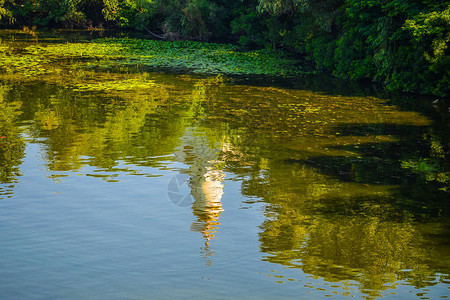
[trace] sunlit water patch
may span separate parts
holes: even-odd
[[[228,79],[222,76],[197,76],[73,69],[73,73],[50,73],[37,80],[18,72],[4,73],[0,85],[0,273],[0,297],[7,299],[101,299],[199,298],[343,298],[434,299],[448,297],[450,284],[450,264],[448,204],[450,184],[448,159],[449,155],[448,114],[423,113],[405,107],[404,101],[348,92],[344,95],[296,87],[294,83],[288,88],[265,79],[259,81]],[[67,60],[61,68],[68,71],[73,65]]]

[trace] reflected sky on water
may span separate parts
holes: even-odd
[[[72,74],[63,83],[50,75],[37,82],[32,78],[12,78],[3,74],[0,83],[0,280],[0,297],[7,299],[111,299],[188,298],[340,298],[443,299],[449,295],[450,269],[448,202],[450,191],[448,113],[411,96],[386,98],[363,89],[327,90],[310,78],[286,80],[282,83],[265,79],[236,79],[151,73],[97,72]]]

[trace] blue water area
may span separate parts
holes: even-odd
[[[319,299],[323,298],[444,299],[450,295],[449,201],[450,185],[448,108],[434,106],[424,98],[408,95],[387,96],[365,87],[344,88],[318,78],[228,78],[116,70],[85,70],[74,60],[57,64],[76,64],[68,77],[62,72],[35,78],[4,72],[0,76],[0,299]]]

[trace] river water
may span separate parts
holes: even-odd
[[[450,296],[449,176],[449,112],[440,104],[432,106],[429,98],[407,95],[390,96],[373,88],[316,76],[279,79],[266,77],[229,78],[171,73],[65,69],[56,76],[24,75],[17,68],[3,71],[0,83],[0,299],[315,299],[328,298],[444,299]]]

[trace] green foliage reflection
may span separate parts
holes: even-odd
[[[209,242],[219,228],[225,172],[242,183],[242,193],[252,199],[266,203],[266,221],[261,225],[260,240],[264,259],[287,267],[300,268],[306,273],[318,276],[329,282],[358,282],[360,290],[369,297],[376,297],[393,288],[400,279],[418,287],[429,286],[440,280],[439,273],[449,274],[444,251],[434,246],[448,242],[445,219],[448,215],[448,158],[448,131],[438,131],[429,118],[376,97],[331,95],[302,89],[267,86],[267,81],[259,86],[226,81],[222,76],[208,77],[131,72],[132,68],[113,69],[104,67],[127,53],[153,47],[153,43],[136,40],[129,41],[114,39],[82,44],[77,48],[61,45],[20,45],[26,55],[43,54],[42,65],[54,67],[37,83],[14,64],[1,75],[8,80],[2,93],[0,135],[18,139],[13,143],[20,146],[18,120],[34,121],[27,129],[33,138],[39,138],[44,146],[45,158],[51,177],[70,176],[69,171],[81,173],[84,166],[90,166],[93,171],[87,174],[110,181],[120,181],[119,174],[155,176],[144,171],[142,167],[166,168],[168,160],[177,160],[187,165],[195,200],[192,209],[196,218],[192,230],[201,231],[206,240],[205,255],[211,255]],[[3,181],[10,182],[23,154],[16,150],[2,169]],[[202,51],[199,44],[172,43],[186,51],[193,48]],[[212,51],[225,51],[222,46],[210,44]],[[11,55],[8,44],[2,51]],[[163,51],[170,51],[162,44],[158,44]]]
[[[17,127],[15,123],[21,114],[21,101],[8,101],[7,93],[9,93],[9,89],[7,85],[0,84],[0,184],[13,183],[17,181],[17,177],[21,175],[19,167],[24,156],[24,143],[22,139],[20,130]],[[4,194],[8,195],[10,193],[9,189],[3,190],[3,186],[0,186],[0,200]],[[9,187],[15,187],[13,185]]]
[[[241,190],[244,194],[268,204],[266,212],[267,219],[261,226],[260,241],[265,260],[293,268],[300,268],[306,273],[319,276],[329,282],[340,282],[346,295],[346,286],[357,281],[360,291],[368,298],[376,298],[395,288],[398,281],[406,281],[419,289],[444,279],[449,267],[440,263],[441,258],[447,261],[448,253],[438,251],[439,241],[423,231],[418,221],[429,222],[448,215],[447,192],[441,193],[432,182],[436,181],[437,172],[448,168],[445,158],[448,154],[441,145],[447,135],[426,135],[430,120],[414,112],[400,110],[395,106],[385,104],[383,100],[367,97],[338,97],[303,91],[268,87],[242,86],[212,86],[205,84],[202,89],[204,118],[201,124],[206,128],[210,140],[223,144],[221,158],[226,164],[225,171],[231,172],[243,181]],[[415,161],[430,162],[416,171]],[[446,191],[449,182],[439,181],[438,187]],[[439,229],[435,234],[446,236],[446,229]],[[408,160],[410,164],[402,162],[402,158]],[[426,177],[420,172],[428,172]]]

